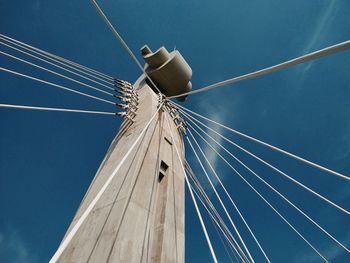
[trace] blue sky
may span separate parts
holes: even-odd
[[[135,54],[146,42],[153,50],[164,44],[169,49],[178,48],[193,69],[193,87],[197,88],[281,62],[299,55],[350,39],[350,2],[341,0],[287,1],[241,1],[179,1],[98,1]],[[96,116],[62,113],[21,111],[0,109],[0,262],[47,262],[57,247],[120,124],[120,120],[107,116]],[[266,76],[195,95],[187,100],[183,105],[239,130],[347,175],[350,175],[350,73],[350,51]],[[0,32],[40,48],[131,82],[140,74],[139,70],[106,27],[88,1],[8,1],[0,0]],[[320,262],[319,258],[230,171],[212,155],[220,174],[266,251],[274,262]],[[0,103],[19,104],[114,111],[114,107],[0,72]],[[350,248],[349,218],[235,149],[228,147],[240,158],[314,217],[325,228]],[[284,157],[264,148],[225,132],[227,136],[263,157],[344,207],[350,209],[350,189],[348,183]],[[341,249],[245,171],[237,165],[238,169],[333,262],[349,262],[350,256]],[[208,262],[210,256],[191,202],[187,199],[186,212],[186,258],[188,262]],[[0,56],[0,65],[67,85],[71,83]],[[242,226],[241,222],[237,221],[257,262],[262,262],[262,256]],[[220,262],[227,262],[219,241],[214,241]],[[193,156],[188,149],[188,157],[200,177],[200,169],[194,163]],[[217,239],[209,221],[209,232]],[[11,51],[2,45],[1,51]]]

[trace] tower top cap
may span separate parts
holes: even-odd
[[[182,56],[177,50],[174,50],[169,53],[165,47],[160,47],[157,51],[153,53],[150,48],[145,44],[141,49],[141,53],[146,63],[145,66],[145,70],[148,75],[157,86],[159,90],[167,96],[173,96],[181,94],[189,91],[193,88],[190,80],[192,76],[192,70],[188,64]],[[185,100],[186,96],[178,98],[178,100],[183,101]]]

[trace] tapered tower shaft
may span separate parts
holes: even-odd
[[[182,138],[171,116],[166,108],[162,108],[146,131],[141,139],[120,169],[60,257],[58,262],[183,262],[184,258],[184,177],[180,161],[176,153],[175,146],[184,154]],[[143,75],[134,86],[139,99],[133,122],[125,119],[118,134],[112,143],[71,224],[66,236],[74,226],[136,139],[157,110],[159,103],[159,97],[146,83]],[[172,131],[169,131],[168,120]],[[174,139],[170,133],[174,134]]]

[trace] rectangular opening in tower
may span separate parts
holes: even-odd
[[[158,182],[161,182],[162,180],[165,176],[169,166],[162,160],[160,164],[159,173]]]

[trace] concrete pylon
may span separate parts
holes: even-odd
[[[147,130],[140,142],[133,151],[86,219],[57,262],[138,262],[184,262],[184,177],[181,165],[175,149],[175,144],[183,156],[184,150],[182,138],[168,111],[164,107],[158,114]],[[134,86],[139,99],[139,103],[133,123],[126,119],[122,125],[119,133],[113,141],[68,230],[67,235],[101,188],[110,175],[156,111],[159,104],[159,97],[147,84],[144,76],[141,76]],[[171,133],[168,126],[167,118],[170,123]]]

